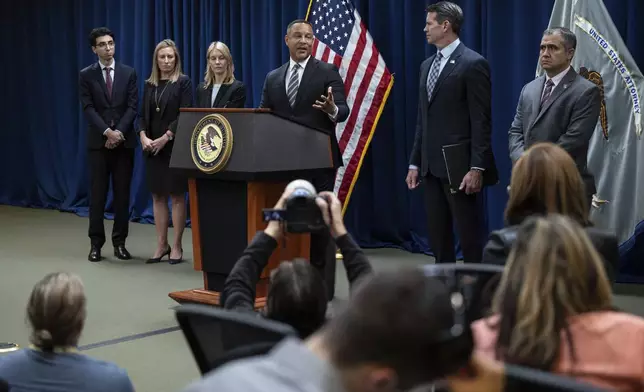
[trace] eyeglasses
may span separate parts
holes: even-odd
[[[102,49],[106,48],[107,47],[114,47],[115,45],[114,41],[111,41],[107,42],[101,42],[96,45],[98,47]]]

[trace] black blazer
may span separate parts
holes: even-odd
[[[185,75],[181,75],[177,82],[169,84],[165,92],[160,98],[159,103],[160,111],[162,118],[161,124],[162,130],[149,130],[151,110],[155,110],[150,103],[150,97],[154,95],[155,86],[148,83],[145,84],[142,111],[140,115],[139,128],[138,134],[144,131],[149,138],[154,139],[161,136],[167,129],[176,135],[180,108],[192,106],[193,102],[192,84],[190,78]],[[167,143],[163,150],[171,153],[174,139]],[[161,134],[152,134],[156,131],[161,131]]]
[[[222,84],[215,99],[214,105],[211,105],[212,85],[204,89],[205,83],[201,82],[198,86],[196,92],[196,107],[203,108],[243,108],[246,101],[246,88],[243,82],[235,80],[230,84]]]
[[[87,148],[92,149],[100,149],[104,147],[107,139],[103,134],[107,128],[121,131],[125,137],[124,146],[128,148],[134,148],[137,144],[134,126],[138,105],[137,73],[133,68],[120,63],[115,63],[114,70],[114,80],[111,98],[107,94],[107,89],[102,70],[97,62],[79,71],[79,90],[82,107],[89,123],[87,141]]]
[[[409,164],[419,167],[422,177],[430,173],[437,178],[448,179],[441,146],[469,142],[471,146],[470,158],[466,165],[485,169],[483,176],[483,185],[495,185],[498,181],[498,175],[491,144],[491,85],[489,64],[485,58],[460,43],[450,56],[438,79],[432,94],[431,102],[428,102],[426,83],[435,55],[427,59],[421,64],[420,72],[417,123],[412,151]]]
[[[619,259],[618,241],[616,236],[609,232],[593,227],[584,228],[591,241],[603,259],[607,275],[610,281],[614,282]],[[491,233],[483,252],[483,263],[501,265],[505,265],[508,255],[517,236],[518,226],[510,226]]]
[[[348,118],[350,111],[345,98],[345,87],[337,68],[333,65],[318,60],[311,56],[304,70],[298,90],[294,107],[290,106],[286,92],[286,76],[290,63],[286,63],[280,67],[268,73],[264,83],[260,107],[272,109],[274,113],[311,127],[316,128],[330,135],[334,167],[336,168],[343,165],[339,147],[335,132],[335,124],[326,113],[312,106],[319,97],[327,94],[328,86],[332,87],[334,101],[338,109],[336,121],[343,122]]]

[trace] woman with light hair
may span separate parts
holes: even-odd
[[[79,353],[77,347],[85,323],[86,313],[86,300],[83,284],[78,276],[66,273],[53,273],[46,276],[33,287],[27,306],[27,318],[31,327],[30,348],[20,350],[6,356],[0,357],[0,378],[7,381],[12,391],[69,392],[129,392],[134,390],[126,371],[111,363],[94,359]]]
[[[222,42],[217,41],[210,44],[206,54],[207,61],[204,81],[197,86],[197,107],[206,108],[243,108],[246,101],[246,88],[243,82],[235,79],[234,74],[234,65],[231,53],[227,45]]]
[[[602,260],[582,226],[573,219],[556,214],[527,218],[520,226],[492,304],[492,316],[472,323],[476,350],[483,355],[512,364],[565,374],[612,390],[627,391],[642,391],[644,384],[644,319],[613,310],[611,287],[604,270]]]
[[[139,133],[141,143],[145,156],[148,187],[152,194],[154,219],[157,235],[157,245],[153,257],[147,260],[146,263],[159,263],[164,256],[168,256],[170,265],[183,262],[182,238],[186,220],[186,200],[185,196],[188,186],[187,178],[171,171],[169,165],[180,112],[180,108],[192,106],[193,97],[191,79],[182,73],[180,53],[173,40],[165,39],[156,46],[153,56],[151,73],[145,84]],[[172,203],[172,222],[174,229],[174,237],[172,247],[168,242],[169,211],[168,206],[168,195]]]

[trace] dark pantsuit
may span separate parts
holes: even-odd
[[[483,246],[481,228],[484,224],[480,220],[479,194],[468,195],[464,192],[451,193],[448,184],[430,174],[424,179],[428,217],[428,225],[430,244],[436,258],[436,263],[452,263],[456,261],[453,231],[454,226],[459,237],[464,261],[468,263],[476,263],[481,262]]]
[[[113,246],[124,245],[128,234],[130,186],[133,168],[134,150],[121,145],[112,150],[104,148],[99,150],[92,150],[88,152],[89,157],[91,186],[89,216],[90,221],[89,230],[89,235],[92,245],[102,247],[105,242],[105,233],[103,221],[104,210],[108,192],[110,177],[112,182],[114,221],[112,236]]]

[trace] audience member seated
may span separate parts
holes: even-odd
[[[271,274],[264,313],[266,317],[289,324],[295,328],[301,338],[305,338],[314,332],[325,322],[328,302],[325,285],[321,275],[307,260],[283,261]],[[235,265],[225,283],[223,293],[223,306],[227,309],[254,310],[255,288],[260,276],[283,233],[283,224],[277,221],[271,221],[263,232],[258,232]],[[343,256],[343,260],[350,286],[362,277],[372,272],[371,266],[363,252],[355,242],[345,228],[342,217],[342,204],[332,192],[321,192],[316,200],[325,221]],[[287,199],[294,189],[290,183],[274,208],[283,209]]]
[[[589,217],[589,208],[583,181],[575,163],[568,153],[560,147],[551,143],[539,143],[528,149],[513,168],[508,202],[505,212],[506,228],[491,233],[483,253],[483,263],[504,265],[516,236],[517,226],[530,216],[554,213],[566,215],[585,228],[588,235],[603,259],[606,272],[610,281],[614,281],[615,272],[619,258],[618,244],[616,236],[603,230],[593,227]]]
[[[427,277],[416,268],[400,268],[372,274],[358,284],[349,300],[348,305],[305,341],[288,337],[265,356],[241,360],[222,366],[187,388],[185,392],[230,391],[250,392],[331,391],[337,392],[401,391],[424,385],[454,372],[468,363],[473,347],[470,333],[456,334],[454,313],[458,304],[452,305],[450,293],[445,284],[433,277]],[[469,331],[469,327],[460,325],[460,331]]]
[[[615,311],[611,305],[611,287],[602,264],[602,260],[585,231],[575,220],[557,214],[546,217],[534,217],[526,219],[520,226],[499,286],[493,301],[493,316],[472,323],[476,350],[492,358],[514,364],[568,375],[610,390],[627,391],[642,391],[644,384],[644,318]]]
[[[126,371],[111,363],[93,359],[78,352],[76,348],[83,329],[86,315],[86,299],[82,282],[77,276],[64,273],[54,273],[48,275],[35,285],[28,302],[27,315],[32,328],[30,348],[21,350],[0,358],[0,378],[7,381],[12,392],[32,391],[47,392],[129,392],[134,390]]]

